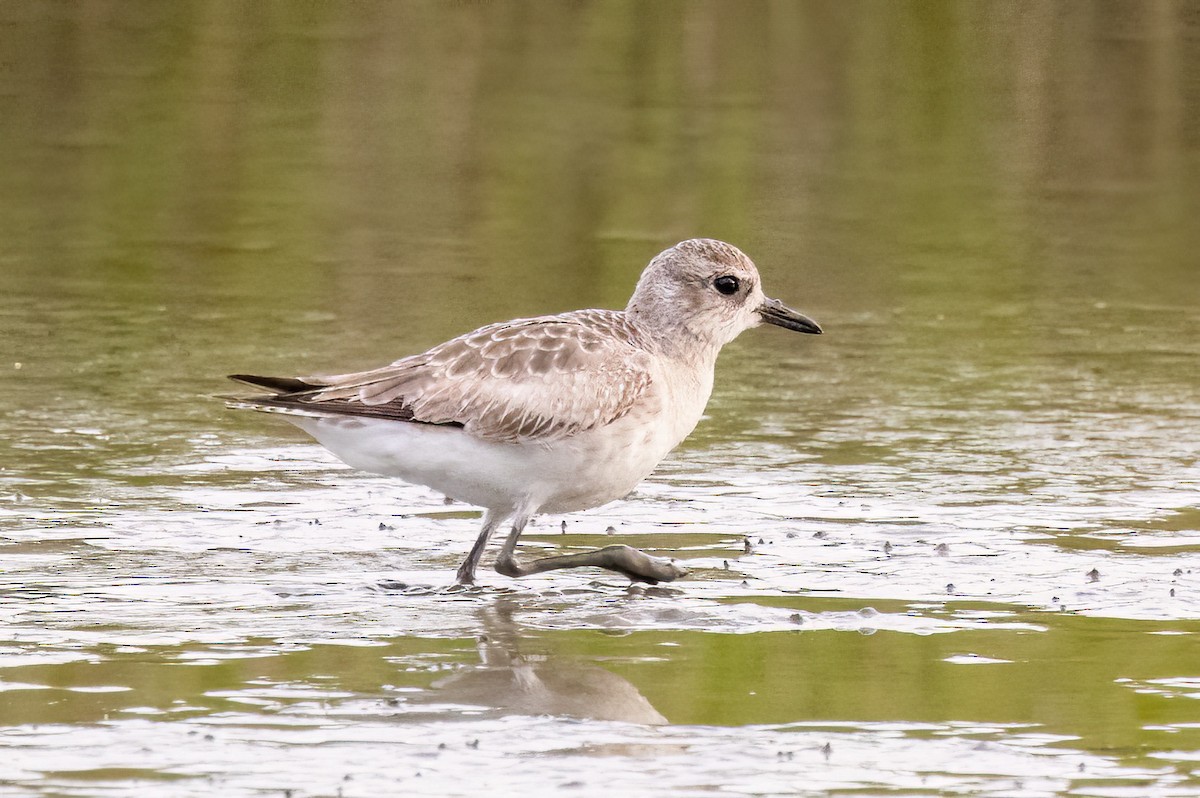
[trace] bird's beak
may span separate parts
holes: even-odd
[[[815,334],[822,334],[822,329],[818,323],[802,314],[786,306],[777,299],[766,299],[758,309],[758,313],[764,322],[802,333]]]

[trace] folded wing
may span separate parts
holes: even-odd
[[[383,418],[422,423],[460,426],[477,437],[500,442],[553,441],[610,423],[629,413],[652,386],[648,357],[636,333],[619,311],[587,311],[494,324],[376,370],[348,374],[294,378],[270,378],[236,374],[233,378],[275,391],[274,395],[249,402],[270,409],[289,409]]]

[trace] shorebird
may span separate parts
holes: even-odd
[[[625,310],[590,309],[491,324],[378,369],[326,376],[284,377],[229,375],[232,379],[270,391],[268,395],[232,398],[229,406],[281,413],[349,466],[430,487],[448,497],[484,508],[482,529],[455,577],[458,584],[471,584],[490,537],[510,517],[513,524],[493,567],[512,578],[563,568],[597,566],[652,584],[676,579],[688,572],[676,563],[623,545],[526,561],[517,558],[516,543],[528,522],[536,513],[560,513],[596,507],[627,495],[697,425],[711,393],[718,351],[745,330],[766,323],[802,333],[822,333],[817,322],[763,294],[755,264],[735,246],[712,239],[689,239],[667,249],[649,261]]]

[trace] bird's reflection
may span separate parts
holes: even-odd
[[[649,724],[664,724],[668,722],[630,682],[598,666],[542,655],[522,655],[519,650],[519,628],[512,617],[516,604],[511,598],[502,597],[479,612],[483,629],[479,641],[481,664],[473,669],[438,680],[432,686],[440,699],[458,703],[492,707],[518,714],[548,715]]]

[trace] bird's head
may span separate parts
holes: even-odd
[[[735,246],[713,239],[689,239],[659,253],[643,271],[626,311],[639,326],[673,338],[692,336],[708,348],[718,349],[745,330],[765,322],[799,332],[818,334],[823,331],[816,322],[763,293],[758,272],[753,262]]]

